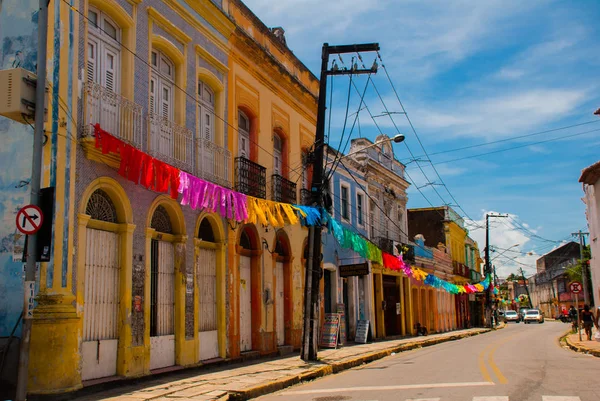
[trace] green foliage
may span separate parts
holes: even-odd
[[[583,249],[583,259],[578,259],[577,263],[568,267],[565,272],[570,281],[576,281],[583,282],[583,265],[588,266],[589,261],[591,257],[591,252],[589,246],[585,246]],[[588,274],[589,276],[589,268],[587,269]]]

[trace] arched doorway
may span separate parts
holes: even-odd
[[[288,236],[283,230],[279,230],[276,235],[275,252],[274,250],[275,266],[274,270],[275,282],[275,316],[276,338],[277,346],[290,345],[291,341],[292,308],[291,289],[291,273],[290,269],[291,255],[291,249]]]
[[[159,204],[153,211],[150,226],[154,231],[151,239],[150,254],[150,341],[151,345],[150,362],[150,369],[157,369],[175,365],[175,263],[174,232],[172,220],[165,206]]]
[[[89,380],[116,375],[119,339],[120,273],[121,268],[119,223],[123,223],[119,218],[114,202],[106,191],[102,189],[96,189],[90,196],[85,208],[85,214],[89,216],[86,229],[84,280],[83,338],[82,345],[82,380]]]
[[[240,352],[250,351],[259,345],[258,340],[255,335],[260,324],[261,299],[260,292],[258,289],[260,277],[256,272],[258,270],[254,266],[257,262],[256,255],[260,253],[257,230],[253,225],[247,224],[241,230],[239,240],[239,261],[240,283],[239,301],[240,309],[239,321],[240,329]]]
[[[196,273],[198,290],[198,335],[199,343],[198,360],[203,361],[219,357],[219,319],[217,306],[219,297],[217,282],[218,271],[217,267],[218,259],[218,252],[221,252],[218,224],[210,217],[203,217],[199,225],[197,232],[195,269]]]

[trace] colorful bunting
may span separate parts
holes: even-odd
[[[178,193],[182,194],[181,205],[188,205],[193,209],[200,209],[217,213],[226,218],[241,222],[281,227],[287,224],[295,225],[299,222],[304,226],[324,225],[343,248],[354,250],[362,257],[395,271],[402,271],[405,275],[432,287],[442,289],[453,294],[482,292],[488,289],[491,281],[489,275],[482,282],[475,284],[457,285],[441,279],[418,268],[414,268],[404,261],[402,255],[394,256],[382,251],[377,246],[360,235],[344,227],[323,209],[309,206],[287,204],[248,196],[201,179],[158,160],[102,130],[98,123],[94,126],[96,142],[95,146],[102,149],[102,153],[119,153],[121,157],[119,174],[125,178],[148,189],[169,193],[172,198],[177,199]],[[494,288],[494,293],[498,294],[498,289]]]

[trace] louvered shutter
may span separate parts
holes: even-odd
[[[87,82],[96,82],[96,74],[98,54],[98,47],[97,42],[90,37],[88,40],[88,46],[87,69]]]
[[[211,113],[205,108],[203,108],[204,119],[203,120],[203,125],[204,135],[205,139],[212,142],[213,140],[213,117]]]
[[[104,46],[103,53],[104,62],[103,81],[103,86],[107,89],[111,91],[116,92],[116,88],[118,87],[118,66],[119,64],[118,53],[114,51],[107,46]]]
[[[157,87],[157,82],[156,80],[153,76],[150,81],[150,97],[149,104],[150,112],[153,113],[157,113],[156,107]]]
[[[161,86],[161,91],[160,108],[159,112],[163,118],[171,120],[171,109],[172,89],[170,85],[163,83]]]

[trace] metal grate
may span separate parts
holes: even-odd
[[[280,175],[275,174],[271,176],[272,182],[272,200],[279,202],[295,204],[297,200],[296,193],[296,183],[293,182],[286,179]]]
[[[242,193],[259,198],[266,199],[266,168],[244,157],[235,157],[235,176],[236,180],[235,185],[235,190]]]
[[[172,227],[168,213],[163,206],[158,206],[154,212],[151,222],[151,228],[153,228],[157,231],[163,233],[172,234],[173,232]]]
[[[106,192],[101,189],[98,189],[93,192],[86,206],[86,214],[90,215],[92,219],[114,223],[117,223],[117,215],[115,206],[110,197]]]
[[[307,189],[301,189],[300,192],[300,200],[302,205],[305,205],[310,206],[312,203],[312,198],[311,191]]]

